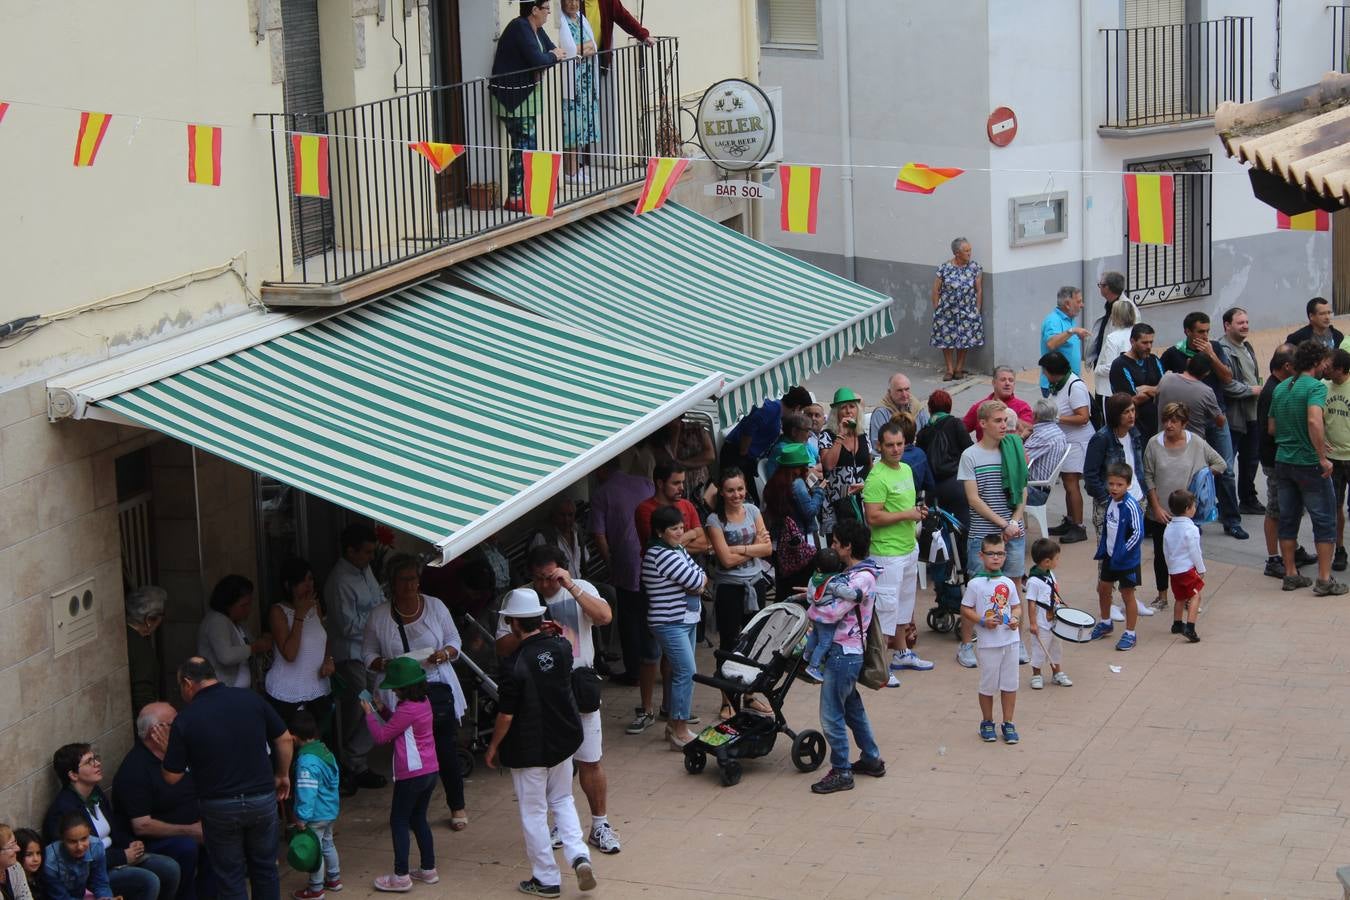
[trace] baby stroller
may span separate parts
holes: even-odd
[[[926,561],[928,581],[934,586],[936,605],[927,613],[927,623],[932,630],[945,634],[955,630],[960,614],[960,606],[967,578],[964,563],[964,539],[958,519],[939,507],[934,506],[925,521],[920,543],[920,552]]]
[[[495,725],[498,697],[497,684],[488,673],[489,669],[496,670],[495,637],[473,616],[466,613],[460,617],[459,624],[466,648],[455,661],[454,666],[464,690],[467,706],[460,735],[462,741],[467,731],[467,743],[461,745],[458,751],[462,776],[468,777],[476,766],[476,756],[487,749]],[[474,645],[479,648],[477,652],[470,650]]]
[[[717,760],[723,787],[737,784],[742,776],[741,759],[762,757],[771,752],[780,731],[792,740],[791,760],[800,772],[816,771],[826,756],[825,737],[817,730],[792,731],[783,716],[783,703],[803,663],[801,655],[808,623],[804,607],[791,603],[773,603],[760,610],[744,627],[732,652],[714,650],[719,665],[713,675],[694,674],[694,681],[723,690],[736,714],[731,718],[705,728],[684,749],[684,766],[691,775],[703,772],[710,754]],[[773,711],[772,717],[740,708],[745,694],[763,694]]]

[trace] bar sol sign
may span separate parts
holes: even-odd
[[[711,85],[700,101],[696,116],[697,137],[702,148],[709,158],[724,169],[740,171],[754,168],[766,157],[772,146],[776,129],[776,119],[769,98],[758,86],[740,79],[727,79]]]
[[[771,200],[776,198],[776,193],[774,189],[754,181],[744,180],[726,180],[704,185],[704,195],[732,199]]]

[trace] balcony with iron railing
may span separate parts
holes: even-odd
[[[1098,132],[1104,136],[1118,137],[1203,126],[1210,122],[1219,104],[1226,101],[1243,102],[1253,99],[1252,17],[1228,17],[1221,19],[1170,25],[1101,30],[1105,40],[1105,112]]]
[[[1343,4],[1330,4],[1327,8],[1332,14],[1332,58],[1330,71],[1346,74],[1350,72],[1350,6]]]
[[[457,84],[409,90],[387,99],[312,115],[262,114],[271,127],[279,278],[264,284],[264,301],[274,305],[336,305],[371,293],[360,285],[378,282],[385,286],[425,274],[454,262],[458,247],[471,256],[478,239],[491,234],[495,243],[539,220],[507,207],[509,171],[515,154],[506,126],[501,77],[487,77]],[[650,47],[639,44],[606,52],[606,73],[594,70],[594,103],[587,107],[598,127],[598,140],[591,145],[584,178],[559,177],[554,213],[561,218],[590,206],[598,210],[624,201],[643,180],[650,156],[680,156],[678,48],[675,38],[658,38]],[[564,153],[578,119],[570,112],[579,97],[577,76],[588,61],[566,60],[532,74],[535,84],[530,98],[513,110],[534,129],[536,150]],[[291,135],[327,135],[328,197],[296,196]],[[464,153],[440,173],[408,146],[420,141],[460,144]]]

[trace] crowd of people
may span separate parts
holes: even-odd
[[[1155,356],[1155,333],[1123,295],[1123,278],[1108,271],[1098,285],[1106,307],[1092,329],[1079,327],[1082,291],[1063,287],[1041,330],[1041,399],[1023,402],[1011,367],[994,368],[989,391],[958,415],[951,391],[936,389],[920,404],[903,372],[891,376],[868,415],[862,394],[843,386],[824,404],[800,386],[760,405],[727,433],[719,455],[709,432],[681,420],[599,468],[584,522],[573,499],[560,496],[528,542],[519,574],[491,538],[459,573],[470,594],[485,594],[499,696],[485,762],[511,768],[531,875],[518,888],[537,897],[561,894],[558,848],[584,890],[597,884],[590,852],[619,853],[621,838],[609,820],[601,722],[602,678],[639,688],[630,737],[664,723],[663,742],[681,751],[700,733],[693,683],[706,624],[729,651],[752,615],[770,601],[806,596],[811,629],[802,676],[816,685],[831,767],[810,789],[821,794],[853,789],[855,776],[887,773],[858,685],[874,629],[887,649],[888,688],[937,664],[919,655],[916,625],[921,567],[941,556],[925,548],[952,522],[951,560],[964,570],[956,662],[979,671],[979,737],[1013,744],[1020,665],[1031,665],[1031,689],[1072,686],[1055,626],[1068,592],[1058,573],[1066,546],[1089,539],[1084,491],[1090,499],[1098,607],[1088,618],[1090,641],[1116,635],[1118,652],[1137,647],[1139,620],[1172,608],[1172,633],[1194,643],[1205,582],[1203,528],[1213,522],[1232,539],[1247,540],[1242,514],[1264,516],[1265,574],[1320,596],[1343,595],[1345,498],[1350,483],[1350,356],[1322,298],[1308,301],[1308,325],[1275,350],[1261,376],[1245,309],[1226,310],[1216,339],[1206,313],[1190,312],[1175,343]],[[456,619],[416,557],[395,553],[376,570],[377,531],[358,521],[341,532],[341,556],[321,584],[304,560],[286,560],[263,636],[250,635],[255,586],[240,574],[220,579],[198,632],[198,652],[175,672],[181,711],[156,694],[157,677],[133,667],[137,741],[104,793],[102,759],[87,742],[61,746],[51,760],[60,788],[37,831],[0,826],[0,885],[6,898],[182,900],[280,897],[277,851],[288,827],[291,865],[307,873],[293,900],[320,900],[343,887],[334,825],[344,796],[388,787],[368,762],[375,744],[393,744],[392,871],[374,880],[377,891],[402,892],[439,881],[430,809],[439,783],[453,832],[470,824],[458,749],[467,702],[457,665],[466,649]],[[127,597],[128,638],[149,639],[164,617],[164,591],[146,587]],[[1066,517],[1029,545],[1025,518],[1062,488]],[[761,698],[721,696],[716,719],[772,710]],[[1145,545],[1150,545],[1156,595],[1140,596]],[[584,827],[571,795],[575,771],[592,816]],[[1312,522],[1315,554],[1297,545],[1304,512]],[[969,244],[959,241],[952,266],[969,265]],[[1258,468],[1266,480],[1264,503],[1255,489]],[[1095,391],[1077,373],[1093,366]]]

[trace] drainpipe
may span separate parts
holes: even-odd
[[[849,71],[849,21],[846,0],[836,0],[838,34],[837,38],[839,93],[839,130],[841,141],[842,184],[843,192],[843,238],[844,276],[850,280],[855,279],[855,242],[852,156]]]
[[[1092,57],[1089,44],[1091,39],[1087,0],[1079,0],[1078,13],[1080,37],[1079,52],[1080,84],[1080,204],[1079,214],[1081,247],[1080,274],[1080,285],[1086,298],[1089,293],[1088,286],[1093,282],[1089,272],[1090,259],[1089,226],[1089,160],[1088,143],[1092,134],[1091,113],[1090,61]],[[1084,303],[1082,313],[1086,328],[1088,304]]]

